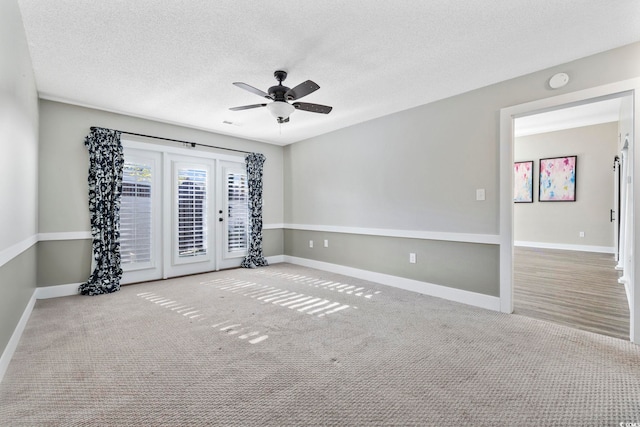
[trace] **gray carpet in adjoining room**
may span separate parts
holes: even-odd
[[[496,313],[343,276],[286,264],[251,270],[239,269],[123,287],[119,293],[95,297],[77,296],[38,301],[0,387],[0,425],[17,426],[203,425],[294,426],[318,425],[515,426],[617,426],[621,423],[640,423],[640,347],[621,340],[518,316]]]

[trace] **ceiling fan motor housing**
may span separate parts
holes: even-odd
[[[286,101],[286,99],[285,95],[289,89],[288,87],[281,85],[276,85],[278,86],[273,86],[268,89],[268,94],[272,96],[274,101]]]

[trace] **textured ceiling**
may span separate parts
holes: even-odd
[[[481,87],[640,40],[640,0],[498,0],[328,1],[281,0],[277,2],[189,0],[120,0],[98,1],[76,0],[19,0],[39,91],[42,97],[283,145]],[[310,78],[321,87],[301,101],[334,106],[329,116],[295,110],[289,123],[278,125],[266,108],[232,112],[229,107],[263,102],[260,97],[231,85],[238,80],[265,91],[276,83],[272,73],[279,68],[289,72],[285,85],[292,87]]]

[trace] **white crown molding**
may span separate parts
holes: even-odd
[[[265,140],[258,139],[254,139],[247,137],[243,137],[221,131],[199,126],[143,115],[130,112],[125,110],[102,107],[87,103],[80,102],[70,99],[49,94],[45,92],[39,92],[38,97],[44,100],[100,111],[115,114],[122,115],[178,127],[197,130],[212,134],[224,135],[230,137],[248,141],[255,141],[271,145],[282,146],[287,145],[282,143],[277,143]]]

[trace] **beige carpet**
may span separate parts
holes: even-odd
[[[505,426],[617,426],[621,423],[640,423],[640,348],[625,341],[518,316],[492,312],[350,278],[286,264],[251,270],[240,269],[124,287],[119,293],[95,297],[78,296],[38,301],[0,388],[0,426],[218,425],[283,426],[328,425]]]

